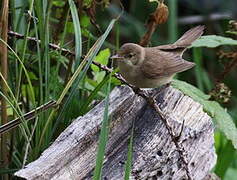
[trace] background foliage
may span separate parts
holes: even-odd
[[[155,10],[157,3],[146,0],[132,0],[121,2],[117,0],[112,1],[104,0],[98,1],[90,0],[72,1],[62,0],[42,1],[9,0],[9,30],[22,34],[26,37],[35,37],[37,41],[31,41],[25,38],[21,39],[10,33],[8,37],[8,44],[12,49],[8,48],[8,68],[7,91],[3,92],[3,87],[0,88],[1,96],[7,100],[7,119],[12,120],[51,100],[56,100],[59,105],[57,109],[51,109],[37,115],[34,120],[23,124],[9,133],[7,149],[9,154],[6,164],[1,167],[0,174],[5,178],[11,178],[14,172],[28,163],[38,158],[44,149],[77,117],[86,113],[96,104],[107,96],[110,89],[121,84],[116,78],[112,77],[103,70],[92,64],[92,60],[111,67],[112,65],[108,58],[124,43],[129,42],[138,43],[146,31],[146,21],[151,13]],[[158,26],[151,39],[150,46],[174,42],[184,32],[195,25],[202,24],[206,25],[205,35],[218,35],[223,37],[211,36],[196,44],[185,54],[185,58],[196,63],[196,67],[186,72],[179,74],[177,78],[192,84],[208,95],[208,99],[218,101],[225,109],[219,116],[220,122],[225,123],[226,116],[221,116],[227,111],[230,115],[231,122],[237,123],[237,87],[235,83],[237,75],[236,66],[237,62],[236,41],[222,39],[226,36],[236,40],[237,22],[229,22],[237,17],[235,0],[190,1],[186,0],[169,0],[165,1],[169,8],[169,18],[167,23]],[[217,175],[226,180],[236,179],[237,171],[237,163],[236,152],[232,144],[218,128],[215,133],[215,143],[218,161],[214,170]],[[71,51],[74,55],[61,49],[49,48],[48,43],[56,44]],[[118,17],[124,7],[124,11],[117,22],[111,19]],[[0,9],[6,7],[3,2]],[[0,112],[5,108],[1,105]],[[6,156],[2,151],[1,157]],[[208,103],[208,107],[213,106]]]

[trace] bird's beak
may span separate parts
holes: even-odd
[[[111,56],[110,59],[115,60],[123,60],[125,58],[121,56],[120,57],[117,53],[116,55]]]

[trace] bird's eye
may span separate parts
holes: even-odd
[[[130,53],[129,53],[127,57],[130,58],[131,58],[136,54]]]

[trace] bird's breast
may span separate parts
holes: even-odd
[[[154,79],[147,78],[142,72],[140,68],[140,66],[136,66],[129,63],[126,63],[122,61],[118,63],[118,64],[120,71],[121,74],[126,81],[131,84],[137,87],[142,88],[152,88],[159,87],[170,82],[171,81],[173,76],[166,76]]]
[[[138,74],[138,70],[139,72],[138,68],[140,68],[134,65],[129,61],[122,61],[118,63],[120,71],[120,72],[125,79],[127,81],[132,84],[134,84],[136,80],[137,80],[139,75]]]

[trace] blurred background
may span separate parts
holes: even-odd
[[[80,57],[76,61],[70,52],[79,52],[75,33],[80,32],[75,30],[75,23],[70,12],[70,7],[67,0],[35,1],[11,0],[9,4],[8,33],[8,43],[13,50],[8,50],[8,68],[7,81],[10,89],[4,92],[3,85],[0,90],[8,99],[8,106],[0,108],[1,113],[6,112],[8,116],[1,116],[1,125],[4,119],[11,120],[49,101],[58,99],[75,71]],[[90,65],[89,69],[81,72],[81,78],[78,83],[73,85],[75,87],[71,98],[64,104],[60,105],[61,111],[54,114],[49,110],[36,116],[35,121],[31,121],[22,127],[11,130],[6,139],[7,145],[2,143],[1,148],[7,151],[1,151],[1,156],[4,160],[1,166],[0,174],[3,179],[12,179],[12,174],[21,167],[38,158],[44,149],[48,147],[63,130],[77,117],[85,114],[106,96],[106,87],[109,75],[94,65]],[[120,16],[98,54],[94,60],[102,64],[112,67],[109,57],[117,51],[122,44],[128,42],[139,43],[147,29],[147,23],[150,16],[157,8],[158,3],[154,1],[142,0],[113,1],[105,0],[74,0],[80,21],[81,43],[81,56],[86,55],[94,43],[106,30],[112,19]],[[185,31],[197,25],[206,25],[205,35],[215,35],[237,39],[237,7],[236,0],[165,0],[164,2],[169,8],[169,17],[166,23],[158,25],[148,45],[153,46],[175,42]],[[184,55],[185,59],[196,63],[195,68],[179,74],[176,78],[187,82],[195,86],[207,94],[210,94],[212,99],[220,103],[232,117],[233,121],[237,124],[237,68],[237,55],[236,46],[227,44],[215,48],[199,47],[189,49]],[[237,175],[237,154],[230,141],[217,129],[215,133],[215,144],[218,157],[217,165],[213,171],[224,180],[235,180]],[[49,43],[68,49],[68,52],[48,47]],[[122,83],[115,78],[112,78],[112,88]],[[35,37],[37,40],[29,40],[20,38],[19,34],[29,37]],[[1,14],[7,4],[1,3]],[[22,69],[21,62],[25,65],[26,71]],[[65,97],[70,97],[71,93]],[[41,40],[40,44],[37,39]],[[14,107],[18,113],[15,112]]]

